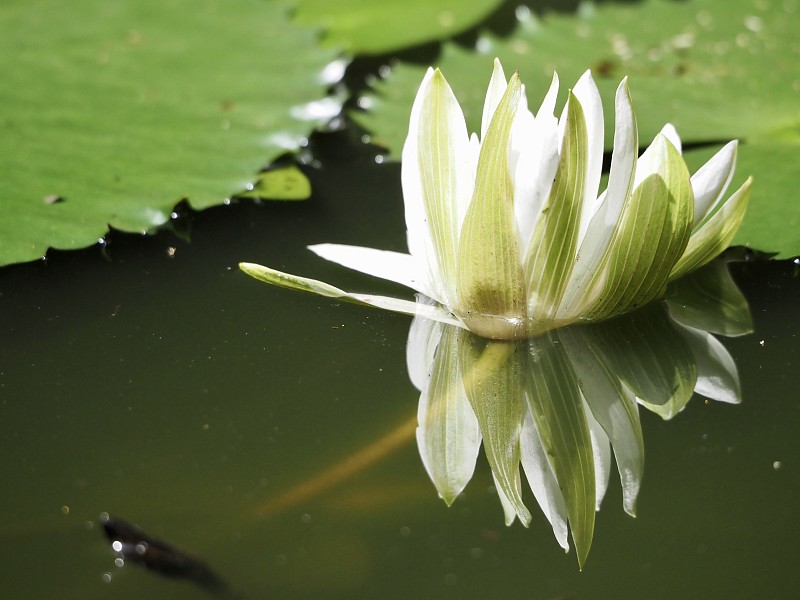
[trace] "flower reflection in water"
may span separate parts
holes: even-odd
[[[532,516],[523,500],[521,469],[560,546],[568,550],[568,529],[572,536],[580,566],[584,565],[592,540],[595,516],[610,480],[613,452],[622,487],[624,510],[633,516],[644,467],[644,445],[638,409],[640,405],[668,420],[682,410],[695,392],[717,402],[740,403],[739,379],[732,357],[714,334],[736,337],[753,331],[747,303],[731,280],[724,262],[716,261],[695,274],[672,285],[665,301],[613,320],[597,324],[562,328],[520,343],[482,339],[461,328],[416,316],[406,345],[410,379],[420,391],[417,438],[421,459],[440,496],[450,505],[472,478],[481,442],[490,465],[508,526],[517,518],[527,526]]]

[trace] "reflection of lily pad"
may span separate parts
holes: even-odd
[[[297,166],[291,165],[267,170],[259,174],[253,189],[237,194],[237,197],[246,198],[276,200],[304,200],[309,198],[311,194],[311,183]]]
[[[0,264],[36,259],[49,247],[74,248],[90,245],[106,232],[109,225],[127,231],[145,231],[166,221],[174,204],[186,197],[195,209],[211,206],[247,187],[262,166],[286,150],[295,150],[325,111],[337,110],[335,105],[313,105],[314,111],[290,107],[324,96],[326,84],[319,75],[336,54],[316,46],[317,31],[289,24],[285,3],[256,0],[158,2],[154,0],[111,2],[76,0],[66,3],[49,0],[8,0],[0,10],[0,105],[3,115],[3,134],[0,138]]]
[[[383,2],[372,0],[298,0],[295,20],[300,23],[324,26],[323,44],[345,47],[351,53],[366,54],[377,54],[453,36],[475,25],[501,4],[501,0],[440,0],[433,2],[429,0],[405,0],[401,2]]]
[[[576,15],[554,14],[541,21],[528,16],[508,39],[480,38],[477,53],[446,43],[439,63],[463,106],[470,130],[477,132],[485,88],[491,71],[491,58],[498,55],[508,69],[519,68],[526,83],[531,104],[537,107],[554,69],[558,71],[565,88],[572,85],[586,68],[592,68],[606,106],[606,147],[610,147],[613,130],[613,92],[619,80],[628,74],[642,142],[648,143],[666,121],[675,123],[685,143],[710,142],[735,138],[757,143],[742,151],[740,175],[754,174],[756,179],[750,213],[742,232],[734,241],[790,254],[800,253],[800,241],[790,226],[770,224],[769,215],[792,209],[797,220],[795,195],[798,181],[795,166],[800,158],[800,145],[792,134],[800,123],[800,64],[796,47],[797,32],[800,28],[800,7],[792,3],[714,0],[688,0],[679,4],[654,0],[622,6],[605,6],[581,11]],[[371,139],[398,154],[405,135],[411,103],[425,69],[401,63],[364,104],[371,109],[355,117],[374,134]],[[769,162],[770,168],[755,170],[776,154],[773,143],[765,140],[781,139],[782,160]]]

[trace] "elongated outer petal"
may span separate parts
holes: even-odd
[[[322,258],[354,270],[401,284],[424,294],[443,304],[445,299],[436,297],[436,290],[427,288],[428,282],[416,257],[406,254],[370,248],[346,245],[325,243],[308,246],[307,248]]]
[[[708,218],[692,234],[685,251],[673,269],[670,278],[675,279],[706,264],[721,253],[729,245],[742,222],[746,211],[753,177],[749,177],[744,183],[712,216]]]
[[[593,284],[598,267],[607,250],[622,213],[623,208],[632,191],[638,145],[638,133],[626,77],[617,88],[615,102],[615,127],[614,144],[607,190],[599,200],[599,207],[591,218],[589,226],[581,241],[570,280],[556,320],[569,322],[578,317],[586,305],[590,303],[594,289]]]
[[[565,110],[565,129],[561,147],[561,157],[550,194],[541,211],[533,231],[525,260],[525,271],[528,303],[527,312],[533,328],[539,327],[543,330],[552,327],[562,298],[569,282],[578,241],[581,213],[584,197],[586,172],[584,168],[588,150],[588,140],[582,108],[574,95],[570,93]]]
[[[529,110],[521,110],[527,102],[523,102],[515,122],[512,128],[511,143],[515,155],[512,159],[512,167],[514,187],[514,208],[522,254],[526,257],[534,225],[543,204],[549,195],[558,166],[559,152],[559,142],[558,121],[553,112],[559,86],[558,75],[554,73],[550,88],[535,118],[531,114]]]
[[[410,252],[425,265],[428,281],[425,287],[434,291],[434,297],[445,299],[445,305],[452,305],[455,298],[455,267],[458,244],[459,213],[471,197],[474,173],[469,171],[470,159],[469,139],[463,114],[455,97],[440,71],[436,70],[426,74],[412,108],[408,137],[404,146],[401,176],[403,187]]]
[[[692,176],[691,180],[695,201],[694,221],[695,229],[699,226],[705,216],[713,211],[729,185],[735,170],[738,142],[735,140],[728,143],[707,162]]]
[[[463,324],[450,313],[438,306],[427,305],[406,300],[382,296],[347,292],[329,284],[316,280],[285,273],[265,266],[252,263],[239,263],[239,267],[242,271],[258,280],[278,286],[297,291],[302,291],[357,304],[379,308],[413,316],[420,315],[424,317],[463,328]]]
[[[604,121],[602,104],[599,92],[590,71],[586,71],[576,84],[573,92],[582,108],[586,126],[587,146],[587,153],[583,168],[585,169],[583,207],[581,213],[579,240],[583,238],[596,208],[599,184],[602,170],[604,137]]]
[[[691,230],[693,211],[693,202],[688,170],[681,156],[664,135],[659,135],[637,165],[637,177],[640,170],[651,173],[637,185],[623,210],[623,214],[610,245],[600,274],[601,294],[584,316],[590,319],[602,319],[642,306],[663,293],[672,269],[686,248]]]
[[[503,98],[497,108],[485,139],[482,143],[473,197],[463,223],[458,254],[457,287],[458,298],[456,312],[472,331],[482,336],[494,338],[510,338],[520,334],[520,324],[526,313],[523,275],[513,207],[513,187],[508,164],[508,151],[510,132],[520,98],[521,84],[517,73],[512,76]]]
[[[410,254],[416,257],[426,268],[425,275],[431,288],[430,281],[435,274],[438,278],[438,273],[428,273],[428,267],[431,259],[427,256],[433,252],[427,220],[422,178],[422,171],[419,161],[419,124],[424,98],[434,72],[432,68],[428,68],[413,103],[410,116],[409,131],[402,150],[401,180],[403,193],[408,246]]]
[[[493,64],[493,71],[485,98],[482,115],[480,140],[484,140],[488,129],[495,111],[503,96],[507,87],[507,81],[501,63],[496,57]]]
[[[423,464],[437,491],[447,505],[451,505],[473,476],[481,441],[481,436],[477,418],[466,396],[459,362],[458,339],[460,332],[457,328],[445,326],[433,360],[429,365],[429,377],[422,389],[418,412],[417,444]]]
[[[546,454],[529,411],[527,410],[520,437],[521,462],[531,489],[542,511],[549,522],[558,543],[565,551],[569,550],[567,509],[557,481],[548,462]]]

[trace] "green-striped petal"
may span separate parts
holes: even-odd
[[[459,353],[462,372],[466,374],[463,381],[466,394],[478,420],[482,432],[484,449],[493,474],[499,487],[523,524],[528,527],[532,516],[522,501],[519,466],[521,457],[519,439],[524,413],[523,387],[524,383],[519,346],[511,342],[487,341],[461,331],[459,338]]]
[[[687,248],[673,269],[670,278],[675,279],[704,265],[720,254],[729,245],[742,222],[748,203],[753,177],[749,177],[744,183],[723,205],[698,227],[689,240]]]
[[[648,161],[643,157],[639,165],[653,166],[651,172],[638,183],[625,207],[604,263],[597,275],[602,284],[601,294],[584,316],[592,321],[607,318],[644,305],[663,293],[673,267],[687,247],[693,218],[693,199],[689,173],[681,156],[673,145],[660,133],[648,150]]]
[[[427,383],[421,391],[418,414],[417,442],[422,462],[438,493],[449,507],[472,478],[481,441],[481,436],[478,421],[465,393],[458,353],[458,335],[469,335],[458,328],[444,326],[432,362]]]
[[[511,338],[517,336],[526,312],[523,276],[513,205],[514,190],[509,170],[508,153],[510,132],[519,102],[521,90],[519,75],[514,73],[495,112],[485,138],[482,142],[473,197],[463,223],[458,255],[456,312],[473,332],[489,338]]]
[[[594,459],[591,438],[578,379],[563,348],[558,341],[555,333],[551,332],[538,341],[534,339],[529,342],[528,363],[526,370],[529,408],[552,469],[561,489],[567,508],[570,526],[579,564],[582,568],[592,543],[596,504],[596,489]]]
[[[555,325],[554,320],[561,300],[571,276],[577,247],[582,207],[584,203],[588,149],[588,139],[583,110],[576,97],[570,92],[565,110],[566,120],[559,165],[549,197],[542,208],[531,237],[525,262],[529,317],[533,319],[532,329],[547,329]]]
[[[298,276],[279,271],[265,266],[252,263],[239,263],[239,267],[243,272],[260,281],[292,290],[306,292],[343,301],[415,316],[422,316],[440,322],[461,327],[465,326],[444,308],[432,305],[384,296],[347,292],[324,282],[317,280]]]

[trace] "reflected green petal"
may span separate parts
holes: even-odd
[[[518,346],[512,343],[487,341],[465,332],[459,332],[459,353],[462,371],[469,374],[464,380],[464,388],[480,425],[486,455],[499,487],[503,492],[522,523],[527,527],[532,516],[522,501],[521,493],[519,437],[524,413],[522,364]]]
[[[607,434],[614,452],[623,492],[623,505],[627,513],[636,516],[636,503],[644,469],[644,443],[638,409],[633,395],[606,360],[602,346],[597,345],[593,327],[570,327],[561,331],[560,336],[580,383],[584,396],[593,416]]]
[[[578,380],[566,354],[554,333],[530,341],[526,371],[527,381],[527,397],[529,408],[552,469],[559,483],[568,510],[570,526],[579,564],[583,566],[592,543],[596,503],[596,490],[594,460],[590,433]]]
[[[659,303],[631,314],[591,326],[597,353],[603,357],[609,368],[637,398],[641,404],[666,419],[675,415],[691,398],[697,379],[697,370],[692,352],[685,338],[669,319],[663,304]]]
[[[667,301],[671,317],[677,321],[692,328],[731,337],[739,336],[751,333],[754,329],[751,313],[746,299],[736,285],[731,276],[726,261],[716,260],[670,284]]]

